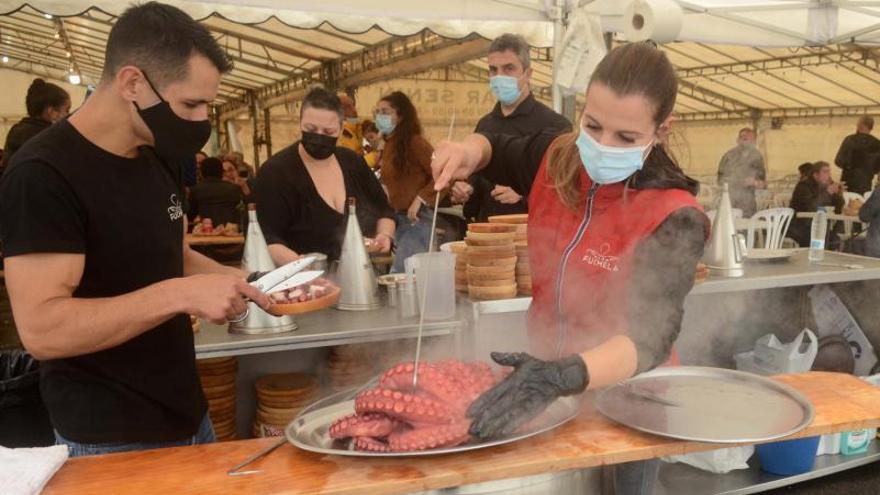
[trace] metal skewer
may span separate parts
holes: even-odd
[[[424,289],[421,295],[419,308],[420,312],[417,336],[417,340],[413,374],[413,390],[416,389],[418,381],[418,374],[424,323],[426,299],[428,287],[428,278],[430,275],[430,265],[433,261],[429,258],[428,262],[429,266],[425,271],[426,275],[423,285]],[[440,191],[437,191],[435,196],[428,250],[429,254],[433,249],[437,218],[439,205]],[[447,141],[451,141],[456,115],[454,106],[447,136]]]

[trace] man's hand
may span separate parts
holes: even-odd
[[[216,324],[222,324],[240,317],[247,310],[247,302],[245,298],[252,300],[263,308],[267,308],[269,304],[268,296],[249,284],[243,278],[227,275],[208,274],[206,275],[196,275],[180,279],[181,287],[180,296],[186,303],[186,312]]]
[[[833,195],[835,195],[841,192],[841,187],[840,183],[833,183],[829,184],[826,190],[827,190],[828,194]]]
[[[471,404],[466,414],[473,419],[469,430],[470,434],[481,440],[500,437],[512,433],[521,425],[535,417],[558,397],[571,395],[583,392],[589,383],[589,375],[584,360],[578,354],[556,361],[543,361],[524,353],[500,353],[494,352],[490,355],[496,363],[514,368],[513,372]]]
[[[454,204],[464,204],[469,200],[475,189],[466,181],[456,181],[451,189],[451,199]]]
[[[423,204],[421,198],[417,195],[409,207],[407,211],[407,217],[414,223],[418,221],[418,214],[420,209]]]
[[[507,186],[496,185],[491,192],[491,195],[494,200],[504,204],[514,204],[520,201],[523,197],[514,190]]]

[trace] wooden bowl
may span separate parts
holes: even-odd
[[[508,284],[508,285],[493,287],[489,287],[469,286],[469,296],[473,299],[491,300],[496,299],[503,299],[516,297],[518,290],[516,284]]]
[[[516,233],[516,226],[511,224],[489,223],[472,223],[468,225],[468,233]]]
[[[488,222],[491,223],[514,224],[528,224],[528,214],[510,214],[508,215],[500,215],[492,216],[488,217]]]
[[[283,304],[271,304],[266,311],[276,316],[287,315],[293,315],[307,313],[325,309],[336,304],[341,296],[341,288],[334,286],[325,295],[309,301]]]
[[[447,242],[441,246],[441,251],[451,252],[458,255],[466,253],[467,245],[464,241]]]

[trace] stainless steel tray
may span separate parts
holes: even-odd
[[[754,443],[772,440],[794,434],[810,424],[814,415],[813,405],[799,392],[781,383],[750,373],[719,368],[697,367],[674,367],[659,369],[637,376],[601,392],[596,399],[597,409],[608,418],[634,429],[671,438],[714,443]]]
[[[301,449],[318,453],[362,457],[401,457],[424,456],[455,453],[491,447],[521,440],[549,431],[573,419],[578,414],[578,401],[573,397],[559,398],[540,415],[509,437],[481,443],[467,443],[453,447],[407,452],[375,453],[354,450],[349,440],[340,440],[329,438],[328,431],[330,425],[338,419],[354,412],[354,397],[360,389],[352,389],[326,397],[304,409],[285,429],[285,435],[289,442]]]

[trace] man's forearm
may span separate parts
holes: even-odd
[[[125,295],[108,298],[85,298],[61,297],[48,300],[39,306],[39,313],[28,318],[17,318],[22,341],[27,350],[40,360],[70,357],[97,352],[117,346],[168,320],[175,315],[184,311],[176,286],[180,279],[172,279],[155,284]],[[17,309],[13,299],[13,312]]]

